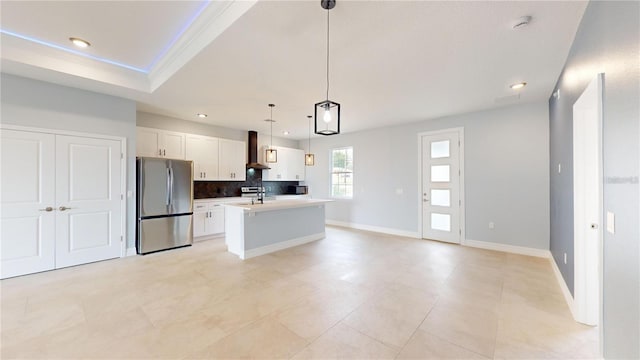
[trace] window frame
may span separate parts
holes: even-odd
[[[355,190],[353,179],[354,173],[354,157],[353,146],[341,146],[343,147],[331,148],[329,156],[330,160],[329,169],[329,193],[331,198],[343,200],[349,200],[353,199]],[[341,150],[351,150],[351,172],[342,171],[344,172],[334,172],[334,152],[338,151]],[[351,174],[351,184],[343,184],[346,185],[351,185],[351,195],[346,195],[342,196],[334,194],[334,184],[333,180],[334,174]],[[349,158],[346,159],[349,160]]]

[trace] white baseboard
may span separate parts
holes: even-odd
[[[138,255],[135,247],[132,248],[127,248],[126,251],[125,257]]]
[[[574,300],[568,287],[552,255],[549,259],[556,278],[559,285],[561,289],[566,302],[575,320],[574,305]]]
[[[467,239],[463,241],[463,245],[471,247],[479,248],[523,255],[545,258],[551,257],[549,250],[538,249],[497,243],[481,241]]]
[[[374,226],[354,223],[348,222],[337,221],[337,220],[326,219],[325,222],[328,225],[351,228],[355,229],[375,232],[406,237],[415,238],[419,238],[419,234],[416,232],[401,230],[390,228]]]
[[[278,251],[292,247],[298,246],[307,243],[325,238],[325,234],[323,231],[322,233],[314,234],[298,238],[288,240],[265,246],[245,251],[237,255],[242,259],[247,259]]]

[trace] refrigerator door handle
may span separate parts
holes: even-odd
[[[172,206],[173,201],[173,197],[174,183],[173,169],[171,168],[169,168],[169,178],[170,183],[169,194],[170,203]]]
[[[171,192],[170,173],[170,168],[167,168],[166,171],[166,195],[167,193],[166,200],[166,205],[168,206],[170,205],[171,197]]]

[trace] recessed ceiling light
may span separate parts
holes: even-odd
[[[286,130],[284,131],[283,132],[284,135],[289,135],[289,131]]]
[[[521,83],[517,83],[510,85],[510,88],[515,90],[520,89],[526,86],[528,84],[525,82],[519,82]]]
[[[197,117],[201,118],[205,118],[209,115],[203,113],[199,113],[198,112]]]
[[[82,48],[86,48],[90,46],[91,44],[87,41],[79,38],[71,37],[68,39],[76,46]]]
[[[527,26],[531,22],[532,18],[531,16],[524,16],[517,19],[516,20],[513,24],[512,27],[514,29],[519,29]]]

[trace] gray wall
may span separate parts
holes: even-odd
[[[53,84],[19,77],[3,73],[1,77],[1,117],[2,123],[41,128],[63,130],[126,137],[127,147],[127,190],[133,191],[133,197],[127,200],[127,247],[133,247],[135,239],[135,129],[136,105],[133,101]]]
[[[610,211],[616,214],[616,234],[604,233],[604,307],[603,311],[604,353],[605,358],[640,358],[640,234],[639,187],[638,183],[640,152],[640,3],[636,1],[626,2],[592,1],[587,8],[578,30],[564,69],[556,85],[560,90],[560,99],[549,98],[550,123],[551,181],[551,251],[570,289],[573,290],[573,275],[572,140],[572,105],[599,71],[604,73],[603,159],[604,169],[604,211]],[[563,252],[569,253],[569,263],[565,266],[562,260]],[[561,174],[557,173],[557,163],[562,163],[563,170]]]
[[[418,234],[420,190],[419,186],[418,133],[455,127],[464,127],[465,151],[466,239],[542,249],[549,249],[548,110],[546,102],[530,104],[524,104],[493,110],[460,115],[330,137],[313,137],[311,146],[316,160],[315,166],[307,168],[307,182],[314,197],[329,198],[329,157],[331,148],[354,146],[354,198],[327,204],[327,219],[385,228]],[[488,229],[489,222],[495,222],[495,230]],[[300,141],[301,147],[306,149],[307,141]],[[397,189],[402,189],[402,194],[397,194]]]
[[[137,125],[145,127],[155,128],[193,134],[245,141],[246,143],[248,135],[246,130],[240,130],[227,128],[160,115],[143,112],[137,112]],[[294,148],[298,148],[298,141],[290,139],[274,136],[273,141],[273,146],[281,146]],[[258,144],[260,148],[269,144],[270,140],[270,133],[259,133],[258,138]],[[258,126],[264,126],[264,124],[259,123]]]

